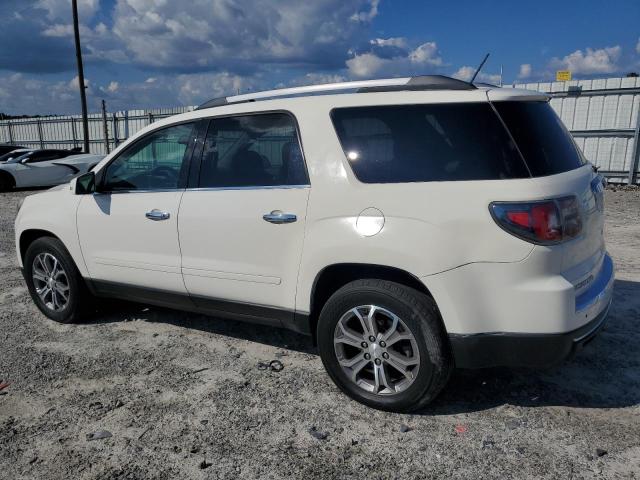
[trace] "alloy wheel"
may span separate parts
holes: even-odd
[[[416,380],[420,363],[420,357],[416,339],[405,323],[395,314],[387,309],[374,305],[364,305],[353,308],[342,315],[335,328],[334,335],[334,348],[338,362],[347,378],[364,390],[379,395],[393,395],[405,390]]]
[[[53,311],[59,311],[64,309],[67,305],[69,301],[69,295],[70,289],[68,276],[59,260],[55,256],[47,252],[37,254],[32,263],[32,277],[35,290],[38,296],[46,307]]]

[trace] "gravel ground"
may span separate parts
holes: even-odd
[[[18,199],[33,192],[0,194],[0,379],[10,383],[0,394],[0,477],[9,479],[258,478],[499,478],[640,478],[640,268],[640,190],[607,190],[607,242],[619,268],[610,320],[599,336],[576,358],[550,370],[495,369],[456,372],[446,390],[428,410],[416,415],[396,415],[372,410],[345,398],[329,380],[310,340],[294,333],[167,310],[115,303],[87,324],[63,326],[46,319],[31,302],[16,264],[12,223]],[[258,362],[282,361],[283,371],[260,370]],[[111,432],[108,438],[88,440],[87,435],[102,431]]]

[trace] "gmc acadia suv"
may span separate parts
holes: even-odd
[[[63,186],[26,198],[16,219],[16,251],[33,300],[46,316],[61,323],[79,321],[95,304],[94,297],[112,297],[284,327],[313,336],[328,374],[345,393],[368,406],[395,411],[412,411],[429,403],[444,387],[453,367],[544,366],[563,360],[592,338],[603,324],[611,301],[614,268],[603,241],[603,180],[584,159],[543,93],[476,85],[439,75],[300,87],[215,99],[191,112],[159,121],[139,132],[103,159],[94,170]]]

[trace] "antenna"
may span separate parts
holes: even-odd
[[[474,74],[469,82],[471,84],[473,84],[474,81],[484,65],[488,58],[490,54],[488,52],[476,70]]]

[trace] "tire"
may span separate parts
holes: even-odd
[[[451,350],[436,304],[430,297],[416,290],[394,282],[375,279],[353,281],[336,291],[325,304],[320,314],[317,329],[318,346],[323,364],[330,377],[342,391],[355,400],[377,409],[396,412],[411,412],[426,406],[438,395],[448,381],[453,365]],[[376,307],[372,316],[374,328],[367,322],[372,306]],[[376,335],[375,341],[371,341],[371,327]],[[342,366],[357,362],[352,368]],[[356,339],[364,341],[357,347]],[[376,378],[387,380],[377,382]]]
[[[13,189],[14,185],[14,183],[13,179],[9,174],[5,173],[0,173],[0,192],[7,192]]]
[[[89,291],[72,258],[60,240],[52,237],[41,237],[32,242],[25,253],[24,262],[24,276],[31,296],[35,304],[44,315],[53,320],[60,323],[74,323],[79,321],[89,313],[89,306],[93,304],[93,298]],[[42,295],[43,287],[48,288],[50,293]],[[47,279],[53,275],[55,281],[50,284]],[[53,299],[52,290],[56,293],[57,302]],[[62,304],[65,299],[64,294],[65,289],[67,292],[66,301]],[[57,263],[57,270],[52,267]],[[61,268],[63,274],[59,273]],[[50,275],[53,270],[54,274]]]

